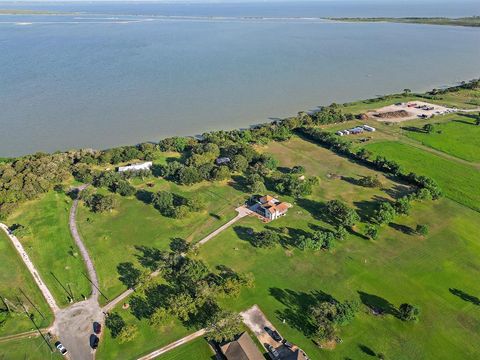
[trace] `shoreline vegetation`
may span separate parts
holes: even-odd
[[[465,26],[463,27],[480,27],[480,16],[473,16],[469,17],[454,18],[442,17],[375,17],[351,17],[339,17],[327,18],[330,20],[340,22],[366,22],[370,23],[375,22],[404,23],[434,25]]]
[[[480,27],[480,16],[474,16],[454,18],[446,17],[273,17],[251,16],[226,17],[224,16],[181,16],[171,15],[167,16],[161,15],[149,15],[148,18],[187,20],[189,19],[222,20],[293,20],[297,21],[306,20],[310,21],[315,20],[322,22],[326,21],[341,22],[363,22],[370,23],[377,22],[404,23],[432,25],[442,25],[472,27]],[[129,16],[131,15],[115,14],[87,13],[85,12],[63,12],[46,10],[14,9],[0,9],[0,15],[47,15],[58,16],[79,15],[102,16],[106,15],[113,16]],[[146,17],[142,15],[136,15],[139,17]]]

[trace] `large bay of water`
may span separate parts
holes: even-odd
[[[72,15],[0,15],[0,156],[12,156],[39,151],[50,151],[81,147],[103,148],[159,139],[170,135],[194,135],[210,130],[244,127],[326,104],[365,98],[409,88],[418,91],[449,85],[480,76],[480,29],[459,27],[377,23],[333,23],[318,18],[329,16],[465,16],[480,14],[480,5],[475,2],[415,2],[397,4],[359,1],[221,4],[172,4],[66,3],[48,4],[0,3],[0,8],[25,8],[79,13]]]

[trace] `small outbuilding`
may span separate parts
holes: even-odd
[[[148,170],[152,167],[153,163],[150,161],[147,162],[131,164],[130,164],[126,166],[122,166],[117,168],[118,173],[119,172],[138,171],[144,170]]]

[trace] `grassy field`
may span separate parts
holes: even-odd
[[[135,246],[152,246],[167,250],[171,239],[178,237],[191,241],[199,240],[235,216],[234,208],[243,203],[245,195],[225,183],[203,183],[190,186],[178,186],[172,183],[159,179],[148,181],[155,183],[154,187],[147,187],[143,184],[137,187],[153,192],[161,190],[169,190],[184,197],[199,196],[207,205],[206,209],[197,213],[192,213],[183,219],[173,219],[162,216],[152,205],[146,204],[134,197],[124,198],[118,196],[119,204],[118,208],[111,213],[99,214],[94,214],[82,205],[79,207],[78,222],[81,235],[89,249],[97,270],[102,291],[113,298],[126,288],[118,279],[116,268],[119,263],[130,261],[136,263],[138,252]]]
[[[272,250],[256,249],[238,236],[234,229],[228,230],[201,248],[201,257],[211,264],[221,262],[238,270],[253,272],[256,279],[256,286],[253,290],[243,291],[240,298],[225,304],[239,310],[245,309],[254,303],[258,304],[283,335],[306,350],[311,358],[369,358],[362,350],[367,347],[395,359],[430,358],[451,358],[474,359],[479,350],[480,315],[476,306],[451,294],[448,288],[457,288],[477,296],[480,290],[476,281],[480,270],[476,262],[480,249],[475,234],[480,215],[445,199],[433,205],[429,204],[416,205],[411,217],[398,219],[395,228],[413,228],[418,223],[427,223],[430,227],[430,236],[425,239],[403,233],[390,227],[383,230],[379,240],[372,242],[352,236],[337,248],[334,253],[312,253],[279,247]],[[361,297],[364,303],[390,303],[398,307],[403,301],[418,305],[422,311],[421,320],[417,323],[405,323],[390,315],[378,317],[362,312],[352,324],[344,328],[341,336],[344,341],[335,351],[321,351],[306,337],[302,316],[309,302],[314,299],[316,291],[327,293],[341,300]],[[237,226],[251,227],[259,230],[264,226],[255,219],[247,218]],[[290,215],[276,222],[273,226],[300,226]]]
[[[72,291],[76,301],[84,300],[81,295],[89,296],[91,290],[89,282],[83,274],[86,272],[82,258],[70,234],[68,220],[71,203],[71,199],[65,195],[50,191],[38,200],[23,203],[15,214],[8,219],[9,225],[17,223],[28,227],[30,234],[19,239],[40,272],[43,279],[61,307],[68,304],[67,291]]]
[[[53,317],[47,304],[36,284],[33,278],[21,260],[20,256],[3,230],[0,230],[0,296],[8,301],[9,306],[12,308],[12,314],[0,328],[0,336],[13,334],[33,330],[34,326],[24,312],[22,306],[18,304],[17,296],[22,301],[29,312],[34,313],[36,322],[39,327],[46,327],[53,321]],[[42,314],[40,315],[22,293],[21,289]],[[4,311],[4,304],[0,303],[0,308]],[[3,344],[0,344],[1,349]]]
[[[199,338],[178,348],[171,351],[159,357],[160,360],[183,360],[187,359],[204,360],[210,360],[215,359],[214,353],[209,346],[206,340],[202,338]]]
[[[399,142],[388,141],[386,142],[379,142],[367,145],[366,148],[370,151],[396,161],[404,168],[422,175],[426,175],[435,179],[444,192],[446,196],[475,210],[480,211],[480,194],[475,184],[480,184],[480,172],[473,167],[452,161]]]
[[[41,337],[30,338],[17,340],[13,340],[6,342],[0,342],[0,360],[58,360],[64,358],[56,351],[52,353],[44,341]]]
[[[405,128],[410,129],[404,132],[405,135],[420,142],[425,145],[452,155],[471,162],[480,162],[480,153],[478,150],[480,147],[480,126],[476,126],[474,119],[467,116],[456,115],[454,120],[444,123],[434,124],[435,129],[433,133],[429,134],[424,132],[418,127],[413,127],[408,124]]]

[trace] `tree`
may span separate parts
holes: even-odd
[[[120,343],[124,343],[132,341],[138,334],[138,330],[137,326],[133,324],[125,325],[118,335],[118,338]]]
[[[363,177],[358,181],[360,185],[365,186],[363,187],[378,188],[382,186],[382,185],[377,175],[373,176],[365,176]]]
[[[219,181],[225,180],[226,179],[230,177],[230,172],[228,167],[226,166],[217,166],[219,167],[214,167],[212,171],[212,177],[211,175],[212,180]]]
[[[357,222],[361,219],[355,210],[348,207],[346,204],[339,200],[331,200],[326,203],[326,209],[329,214],[335,221],[338,225],[346,227],[350,227],[354,226],[356,222]]]
[[[378,237],[378,227],[372,224],[369,224],[367,227],[366,232],[366,236],[373,240],[377,239]]]
[[[272,247],[279,242],[279,235],[274,231],[267,229],[264,230],[256,233],[255,232],[254,237],[252,243],[255,247],[272,248]]]
[[[405,88],[403,91],[403,95],[407,96],[407,95],[411,93],[411,89]]]
[[[112,338],[116,338],[119,335],[126,324],[122,317],[117,313],[109,313],[106,318],[105,322],[105,326],[110,330]]]
[[[186,293],[177,294],[172,296],[168,299],[168,308],[171,312],[171,313],[177,317],[182,321],[188,321],[190,314],[196,313],[196,305],[195,301],[191,296]]]
[[[428,235],[429,231],[428,225],[424,224],[418,224],[416,227],[416,233],[424,237]]]
[[[226,310],[221,310],[216,313],[211,319],[207,327],[207,339],[213,341],[219,342],[220,343],[226,341],[232,341],[236,335],[242,332],[243,328],[243,324],[240,315],[234,312]]]
[[[170,312],[166,309],[162,307],[158,308],[157,308],[150,318],[148,323],[152,326],[159,328],[166,326],[172,323],[173,319],[173,318]]]
[[[119,180],[113,184],[112,189],[115,192],[121,195],[122,196],[129,196],[134,195],[136,191],[135,187],[130,184],[127,180]]]
[[[429,134],[433,132],[434,130],[434,126],[431,124],[425,124],[423,127],[424,132],[425,132]]]
[[[413,305],[406,303],[404,303],[400,305],[399,310],[399,318],[405,321],[413,321],[418,320],[418,316],[420,312],[419,308]]]
[[[379,207],[375,212],[373,216],[373,218],[379,225],[388,223],[392,221],[396,214],[395,208],[388,202],[382,202]]]
[[[401,214],[408,215],[410,211],[411,207],[410,201],[409,201],[408,197],[405,196],[399,199],[394,203],[394,207],[397,214]]]
[[[174,238],[170,243],[170,248],[174,253],[179,254],[185,254],[189,252],[191,248],[191,244],[185,240],[180,238]]]
[[[126,286],[130,289],[136,288],[134,287],[139,284],[142,274],[142,272],[138,269],[130,262],[122,262],[117,267],[117,271],[119,275],[119,280]]]
[[[242,155],[238,154],[232,156],[229,165],[230,169],[235,172],[243,172],[247,169],[248,165],[248,161],[246,157]]]

